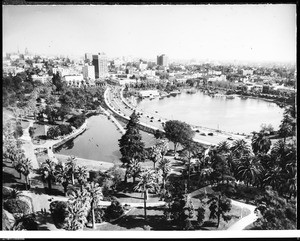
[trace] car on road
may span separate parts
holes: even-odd
[[[206,134],[204,133],[202,133],[199,135],[206,136]]]
[[[226,138],[229,140],[235,140],[231,137]]]
[[[213,133],[208,133],[209,136],[213,136]]]

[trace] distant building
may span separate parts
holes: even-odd
[[[52,77],[47,74],[48,75],[43,75],[41,76],[37,75],[33,75],[31,76],[33,81],[39,81],[44,84],[45,83],[49,82],[50,80],[51,82]]]
[[[66,75],[61,79],[67,83],[67,85],[75,87],[79,87],[83,84],[84,84],[85,81],[83,79],[83,75]]]
[[[143,90],[145,91],[140,91],[139,94],[139,96],[143,98],[152,97],[156,97],[160,95],[158,91],[159,90]]]
[[[85,62],[90,63],[92,63],[93,59],[93,55],[90,53],[85,53]]]
[[[246,69],[242,69],[242,75],[246,76],[247,75],[253,75],[253,70],[249,69],[245,70]]]
[[[140,70],[142,71],[147,69],[148,65],[147,63],[140,62],[139,67]]]
[[[83,77],[85,79],[93,79],[94,81],[95,77],[95,66],[91,65],[87,65],[82,67]]]
[[[167,56],[163,54],[164,55],[157,56],[157,65],[167,67],[168,65],[168,60]]]
[[[35,68],[42,69],[44,65],[43,63],[34,63],[32,64],[33,68]]]
[[[99,55],[95,55],[91,56],[93,57],[92,63],[94,67],[95,65],[95,77],[97,78],[105,76],[108,74],[108,59],[106,55],[107,54],[101,53],[97,54]]]

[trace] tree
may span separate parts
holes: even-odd
[[[254,184],[259,176],[261,172],[262,167],[260,163],[258,158],[254,157],[247,155],[249,156],[243,156],[241,160],[237,169],[238,173],[237,174],[238,179],[242,180],[240,181],[245,181],[248,188],[249,183]]]
[[[50,204],[50,211],[53,222],[56,227],[56,228],[60,229],[64,227],[66,223],[66,219],[68,215],[68,207],[67,202],[63,201],[52,201]]]
[[[28,188],[29,182],[28,177],[30,173],[33,169],[33,167],[30,159],[26,158],[24,158],[22,162],[22,165],[21,172],[25,177],[25,189],[28,190]],[[30,189],[30,186],[29,187]]]
[[[242,157],[243,155],[247,155],[250,154],[250,147],[249,147],[244,139],[238,139],[233,142],[230,148],[230,150],[234,158],[238,159]]]
[[[22,176],[22,172],[24,168],[24,161],[25,157],[24,154],[10,154],[9,159],[10,157],[13,161],[13,163],[14,167],[19,174],[21,176],[19,177],[21,180]]]
[[[262,153],[267,153],[270,149],[271,145],[271,141],[270,140],[266,135],[266,133],[261,131],[262,132],[253,132],[252,140],[252,144],[251,142],[253,152],[256,154],[261,152]]]
[[[288,203],[282,198],[278,196],[278,193],[271,188],[267,186],[264,194],[256,199],[256,212],[260,214],[258,219],[254,223],[254,229],[265,230],[291,230],[296,229],[296,207],[294,203]]]
[[[210,214],[209,218],[212,219],[218,218],[217,219],[217,228],[219,227],[220,221],[221,216],[225,222],[229,221],[231,218],[231,216],[227,214],[231,209],[231,200],[227,198],[225,197],[227,196],[220,194],[222,193],[218,193],[216,194],[209,194],[210,199],[207,202],[207,204],[210,204],[209,208],[210,210]]]
[[[42,179],[48,182],[48,188],[50,192],[52,189],[52,182],[56,180],[56,163],[53,161],[49,159],[46,159],[41,165],[40,170],[39,168],[39,172],[42,176]]]
[[[81,191],[83,190],[83,186],[87,181],[89,174],[86,166],[78,166],[75,171],[75,178],[78,182],[81,187]]]
[[[98,183],[90,182],[92,183],[88,183],[85,187],[89,196],[90,200],[90,206],[92,218],[92,228],[95,229],[95,209],[101,199],[103,199],[103,196],[101,188]]]
[[[69,184],[71,180],[71,177],[69,173],[69,169],[66,165],[61,162],[55,166],[56,172],[55,171],[56,177],[56,181],[62,185],[63,186],[65,195],[67,196],[67,189]]]
[[[280,126],[279,127],[279,136],[284,138],[284,142],[286,141],[286,137],[291,136],[289,135],[293,135],[293,121],[291,117],[287,114],[285,114],[282,121],[281,122]]]
[[[138,184],[134,187],[134,190],[137,191],[142,192],[144,195],[144,216],[145,222],[147,219],[146,203],[148,198],[148,193],[149,191],[153,191],[154,192],[156,190],[157,186],[155,175],[155,172],[152,170],[148,171],[143,171],[140,175],[140,180]]]
[[[144,148],[144,144],[141,139],[143,139],[142,138],[139,132],[138,125],[138,116],[134,111],[130,117],[130,119],[126,127],[126,133],[119,139],[119,143],[120,151],[122,155],[121,160],[124,165],[130,164],[129,163],[132,159],[136,159],[140,161],[144,160],[145,153]],[[127,172],[125,175],[125,182],[127,182]]]
[[[163,183],[163,191],[165,195],[166,187],[166,183],[167,179],[169,176],[171,172],[171,165],[170,160],[169,160],[165,158],[163,159],[161,159],[158,163],[158,168],[161,172],[162,179]]]
[[[68,196],[69,198],[67,203],[68,211],[68,215],[66,218],[66,224],[64,228],[67,230],[74,230],[83,229],[84,226],[87,221],[86,216],[87,218],[89,208],[90,206],[90,197],[86,189],[83,189],[83,191],[81,191],[77,189],[73,189],[68,191]]]
[[[75,156],[72,156],[68,157],[66,164],[67,167],[69,171],[69,175],[71,176],[71,181],[72,185],[75,185],[75,176],[77,164],[76,163],[77,160],[76,160]]]
[[[137,159],[132,159],[128,165],[127,170],[127,172],[129,177],[133,177],[133,183],[135,183],[135,180],[137,176],[138,176],[141,171],[141,166]]]
[[[199,145],[201,144],[196,143],[191,140],[188,140],[183,143],[184,149],[184,153],[188,161],[188,165],[187,163],[188,169],[188,174],[187,185],[187,189],[189,192],[190,184],[190,176],[191,162],[191,158],[196,155],[204,149]]]
[[[195,134],[194,132],[189,125],[183,122],[175,120],[170,120],[165,123],[164,129],[167,140],[168,139],[172,142],[174,143],[174,150],[176,154],[177,147],[179,143],[183,144],[185,142],[189,140],[192,140]]]
[[[152,161],[154,165],[153,166],[154,171],[155,169],[155,164],[160,158],[161,160],[161,153],[159,148],[155,145],[151,147],[148,152],[148,158]]]

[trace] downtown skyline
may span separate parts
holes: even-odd
[[[296,63],[296,5],[288,4],[262,5],[171,5],[149,6],[145,5],[129,6],[70,5],[66,6],[59,5],[55,6],[15,6],[3,5],[3,52],[15,52],[18,48],[22,53],[26,47],[30,52],[54,55],[82,56],[88,52],[95,53],[104,52],[110,57],[129,56],[155,59],[156,55],[165,54],[171,59],[186,59],[232,61],[268,61],[289,62]]]

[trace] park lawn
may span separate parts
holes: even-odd
[[[118,193],[114,195],[121,203],[144,203],[144,197],[142,193],[138,192],[125,192],[127,193],[122,192],[118,192]],[[159,199],[160,199],[158,195],[156,194],[149,194],[148,197],[147,203],[154,203],[160,201]]]
[[[2,184],[3,186],[7,186],[12,188],[16,188],[21,190],[25,190],[25,179],[23,175],[22,176],[20,180],[20,175],[15,169],[10,161],[7,161],[3,159],[3,163],[2,180]]]
[[[41,124],[35,123],[33,125],[34,131],[33,138],[35,138],[39,136],[43,136],[46,135],[45,130],[45,126]]]

